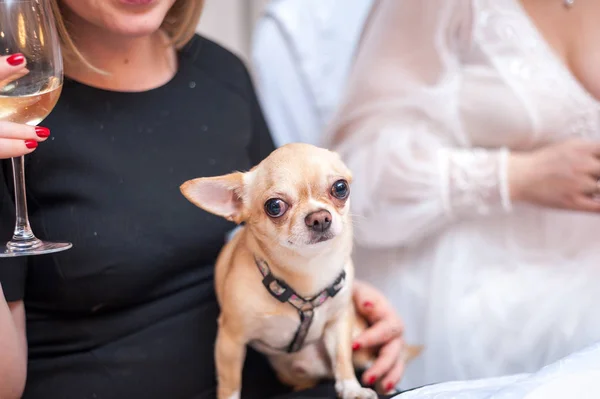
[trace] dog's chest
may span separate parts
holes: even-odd
[[[294,339],[301,324],[301,317],[298,310],[288,303],[274,303],[273,306],[269,306],[258,318],[253,330],[253,338],[250,343],[254,348],[266,354],[280,354],[286,351]],[[335,297],[329,298],[320,306],[314,309],[313,317],[304,344],[306,346],[320,341],[329,322],[347,307],[350,303],[350,291],[349,287],[343,287]]]

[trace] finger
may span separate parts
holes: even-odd
[[[0,57],[0,80],[3,80],[12,75],[23,69],[26,65],[26,60],[23,54],[17,53],[9,55]]]
[[[586,143],[586,146],[589,146],[590,149],[592,154],[593,154],[597,157],[600,157],[600,142],[594,141],[590,141],[592,142]]]
[[[378,322],[368,328],[359,335],[354,341],[353,347],[358,348],[364,348],[377,347],[383,345],[396,338],[402,336],[403,332],[403,327],[401,323],[394,319],[386,319]]]
[[[0,122],[0,138],[7,139],[14,139],[43,141],[47,139],[50,135],[50,131],[48,128],[37,126],[31,126],[10,122]]]
[[[582,169],[583,172],[588,174],[594,178],[600,178],[600,159],[596,156],[588,159],[583,166]]]
[[[385,391],[387,393],[394,390],[394,389],[400,382],[404,374],[405,368],[405,364],[403,360],[399,358],[391,369],[385,376],[382,380],[381,384]]]
[[[579,196],[575,198],[573,206],[575,210],[591,212],[600,212],[600,192],[599,195],[590,197],[585,195]]]
[[[17,157],[28,154],[34,151],[38,147],[38,142],[34,140],[5,139],[0,139],[0,159],[6,159],[10,158]]]
[[[376,323],[390,316],[388,309],[380,303],[374,299],[370,299],[372,300],[367,300],[358,304],[358,308],[357,310],[360,315],[365,318],[368,324],[371,325]]]
[[[0,57],[0,89],[4,88],[8,84],[28,74],[29,71],[26,67],[26,61],[22,54],[14,54],[12,55]]]
[[[373,295],[373,290],[366,283],[356,281],[354,284],[355,288],[353,291],[353,299],[358,311],[361,313],[367,312],[373,309],[374,306],[377,299],[377,294]]]
[[[382,347],[373,365],[364,373],[362,378],[364,383],[367,385],[373,385],[378,380],[389,372],[398,360],[401,359],[403,344],[402,340],[398,338],[391,341]]]
[[[356,289],[354,290],[353,297],[357,312],[366,319],[369,324],[374,324],[386,316],[389,310],[381,300],[379,293],[363,283],[356,283]]]
[[[30,72],[27,68],[24,68],[10,75],[6,78],[2,79],[0,79],[0,89],[2,89],[7,85],[12,82],[17,80],[26,75]]]
[[[600,194],[600,184],[597,179],[591,176],[585,176],[578,181],[578,186],[582,193],[588,195],[588,196],[596,194]]]

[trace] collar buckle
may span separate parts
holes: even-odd
[[[284,282],[275,278],[272,273],[269,272],[262,280],[263,284],[270,294],[274,297],[279,301],[283,303],[288,302],[291,297],[295,292]]]
[[[298,295],[288,284],[281,280],[275,278],[266,262],[255,257],[256,264],[263,278],[262,282],[269,293],[281,303],[288,303],[298,311],[300,319],[300,324],[287,350],[288,353],[293,353],[298,351],[303,348],[307,336],[316,310],[320,306],[329,298],[333,298],[340,292],[344,285],[346,280],[346,274],[343,269],[335,281],[316,296],[311,299],[306,299]]]

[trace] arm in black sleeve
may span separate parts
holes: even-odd
[[[0,242],[2,245],[11,238],[14,230],[15,222],[15,208],[13,192],[12,175],[12,168],[9,160],[4,160],[0,162]],[[13,258],[0,258],[0,283],[3,289],[5,298],[9,302],[17,301],[23,299],[25,292],[25,284],[27,269],[27,257],[15,257]]]

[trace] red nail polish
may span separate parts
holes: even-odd
[[[373,306],[374,306],[372,302],[368,301],[366,302],[365,302],[363,306],[366,308],[373,308]]]
[[[360,343],[354,342],[356,343],[353,343],[352,347],[353,351],[355,351],[361,348],[361,347]]]
[[[388,383],[385,387],[386,392],[390,392],[394,388],[394,384],[390,382],[391,383]]]
[[[38,142],[34,140],[25,140],[25,144],[27,148],[32,149],[37,148],[38,144]]]
[[[371,376],[368,380],[368,384],[370,385],[374,385],[376,381],[376,376]]]
[[[42,138],[46,138],[50,136],[50,131],[48,128],[42,127],[35,127],[35,131],[37,135],[38,136]]]
[[[7,63],[12,66],[17,66],[21,64],[25,61],[25,57],[22,54],[18,53],[10,56],[6,59]]]

